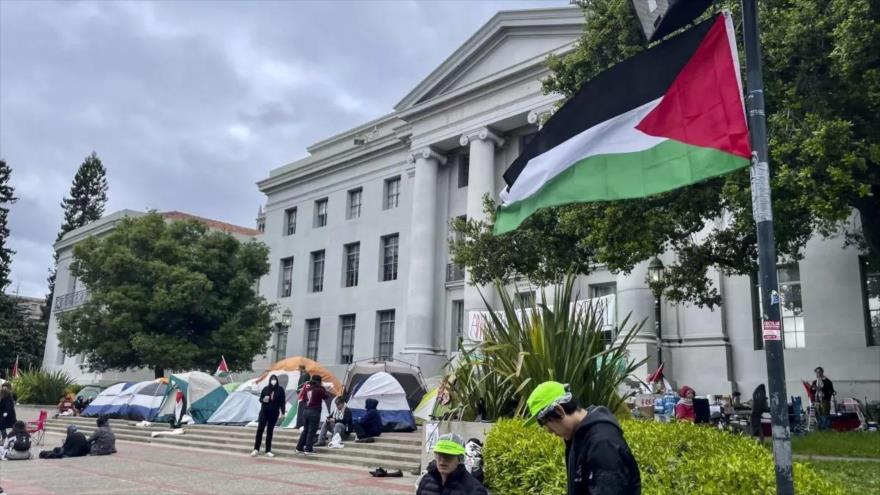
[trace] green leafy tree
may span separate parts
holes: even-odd
[[[84,354],[91,369],[100,370],[146,367],[154,369],[157,377],[162,376],[165,369],[198,369],[212,372],[222,354],[233,371],[250,369],[254,356],[265,353],[271,329],[269,305],[255,291],[257,280],[268,272],[268,247],[258,242],[241,242],[228,234],[210,230],[202,223],[192,220],[168,222],[158,213],[153,212],[141,217],[124,219],[113,232],[103,238],[90,238],[76,245],[71,270],[90,290],[90,299],[78,308],[60,315],[59,345],[70,355]]]
[[[17,358],[22,369],[41,365],[45,340],[45,327],[36,321],[32,320],[16,298],[5,293],[10,284],[10,278],[12,256],[16,253],[6,245],[10,234],[8,220],[11,205],[17,200],[14,193],[14,188],[10,183],[12,169],[4,160],[0,159],[0,369],[10,369]]]
[[[66,233],[100,219],[103,215],[107,200],[108,185],[106,175],[106,170],[97,154],[93,151],[90,155],[86,157],[76,172],[70,191],[69,196],[62,199],[61,206],[64,212],[64,220],[55,241],[60,241]],[[56,269],[58,258],[55,252],[54,261],[48,279],[49,289],[46,299],[43,317],[47,324],[52,306],[56,273]]]
[[[782,258],[801,259],[806,242],[814,235],[842,236],[876,263],[880,263],[880,17],[880,2],[873,0],[767,0],[760,3],[775,224],[777,251]],[[462,239],[451,246],[458,264],[467,266],[478,284],[522,274],[540,283],[558,282],[568,270],[586,275],[597,263],[624,274],[639,263],[671,248],[677,261],[669,266],[665,294],[669,299],[711,306],[721,303],[720,293],[707,276],[708,267],[716,267],[726,274],[748,274],[757,269],[756,239],[747,169],[720,178],[645,199],[570,205],[541,211],[529,218],[519,230],[499,237],[491,236],[491,223],[455,220],[452,225]],[[629,0],[584,0],[585,30],[575,51],[548,59],[553,74],[543,82],[545,91],[571,95],[593,76],[646,48]],[[732,10],[738,19],[739,2],[720,2]],[[496,205],[487,199],[487,211],[494,212]]]

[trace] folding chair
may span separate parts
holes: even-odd
[[[48,416],[48,412],[45,410],[41,410],[37,421],[30,421],[26,423],[27,432],[29,433],[33,445],[41,445],[44,437],[45,430],[45,426]]]

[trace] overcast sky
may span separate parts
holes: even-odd
[[[76,169],[88,154],[95,150],[108,170],[109,202],[106,213],[124,209],[177,210],[251,227],[264,198],[255,185],[269,170],[304,156],[308,145],[389,112],[399,100],[498,10],[566,6],[567,0],[354,1],[146,2],[32,2],[0,0],[0,154],[13,169],[12,181],[20,200],[11,208],[11,245],[15,252],[9,291],[42,298],[47,290],[46,275],[52,261],[52,246],[63,218],[59,202],[68,191]]]

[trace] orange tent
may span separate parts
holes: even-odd
[[[331,384],[333,388],[332,392],[336,395],[341,395],[343,388],[342,382],[333,374],[317,362],[304,357],[299,356],[285,359],[278,362],[269,367],[267,371],[261,375],[260,380],[273,371],[298,371],[300,365],[304,365],[307,372],[311,375],[317,375],[322,376],[322,382]]]

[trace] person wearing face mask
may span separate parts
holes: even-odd
[[[269,383],[261,392],[259,401],[260,401],[261,408],[258,419],[258,427],[255,439],[254,449],[251,454],[252,457],[257,456],[261,445],[264,431],[266,432],[266,445],[265,452],[267,457],[274,457],[272,451],[272,442],[275,426],[280,416],[286,413],[286,403],[285,390],[279,384],[277,376],[273,374],[270,376]]]
[[[416,495],[487,495],[487,489],[467,471],[463,462],[465,452],[464,441],[459,435],[450,433],[440,436],[433,450],[435,458],[429,465],[426,473],[419,483]]]

